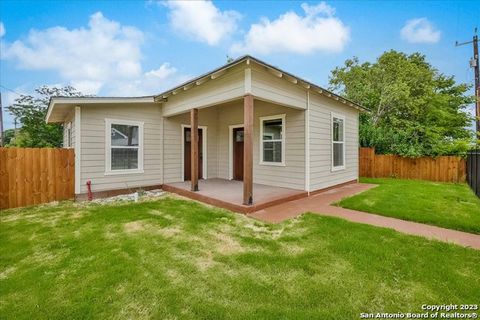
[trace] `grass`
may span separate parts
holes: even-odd
[[[68,203],[17,210],[8,210],[1,213],[0,248],[0,312],[2,319],[107,319],[260,319],[358,319],[360,312],[406,312],[421,311],[421,304],[460,304],[477,303],[480,292],[480,251],[401,234],[392,230],[351,223],[340,219],[310,214],[276,225],[265,224],[242,216],[181,199],[167,197],[156,201],[107,205]]]
[[[466,184],[441,183],[415,180],[367,178],[362,178],[360,182],[378,184],[379,186],[355,196],[341,200],[337,205],[347,208],[396,218],[424,223],[473,233],[480,234],[480,201]]]

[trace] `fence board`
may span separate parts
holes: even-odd
[[[8,154],[5,152],[0,152],[0,208],[7,207],[9,206],[7,194],[8,192],[8,187],[9,181],[7,173],[7,164]]]
[[[480,149],[476,150],[472,150],[468,153],[467,158],[467,165],[466,169],[467,175],[467,182],[475,194],[480,198]]]
[[[389,177],[408,179],[418,179],[443,182],[453,182],[458,183],[466,181],[466,160],[458,156],[442,156],[435,158],[426,157],[416,158],[407,158],[396,155],[377,155],[374,148],[360,148],[359,154],[360,158],[359,168],[360,176],[365,177],[372,177],[376,178]]]
[[[25,149],[19,148],[17,151],[15,161],[17,162],[16,167],[17,165],[16,176],[16,181],[15,188],[17,200],[17,206],[21,207],[25,206],[25,195],[24,197],[25,192],[24,188],[25,170]]]
[[[19,207],[49,202],[57,200],[65,200],[74,198],[74,149],[34,148],[0,148],[0,209]]]

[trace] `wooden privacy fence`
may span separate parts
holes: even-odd
[[[74,149],[48,148],[0,148],[0,209],[20,207],[45,203],[57,200],[64,200],[74,198]]]
[[[475,150],[468,151],[467,158],[467,182],[476,195],[480,198],[480,149]]]
[[[457,183],[466,181],[466,160],[458,156],[441,156],[434,158],[429,157],[413,158],[407,158],[396,155],[381,155],[375,154],[375,148],[360,148],[359,153],[359,173],[361,177],[371,177],[375,178],[390,177],[409,179],[417,179],[444,182],[453,182]]]

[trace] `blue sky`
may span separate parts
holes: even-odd
[[[154,94],[225,63],[227,55],[235,57],[248,53],[297,75],[323,86],[328,86],[328,77],[331,70],[353,56],[357,56],[362,61],[372,61],[386,50],[393,49],[411,53],[417,51],[425,54],[430,62],[443,73],[455,76],[458,82],[473,83],[473,71],[469,68],[468,61],[472,55],[472,46],[454,47],[455,41],[471,40],[474,28],[480,25],[480,4],[474,1],[338,1],[316,2],[264,1],[171,2],[145,1],[16,1],[2,0],[0,4],[0,80],[3,106],[10,104],[18,93],[29,93],[40,85],[72,84],[86,93],[101,95],[135,95]],[[4,111],[5,128],[13,127],[13,119]]]

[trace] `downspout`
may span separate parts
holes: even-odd
[[[82,135],[81,128],[81,107],[77,105],[75,108],[75,116],[74,120],[75,124],[75,144],[74,148],[75,156],[75,197],[81,193],[81,133]]]
[[[305,122],[305,189],[307,192],[309,197],[310,193],[310,122],[310,100],[309,89],[307,89],[306,94],[306,99]]]
[[[161,112],[161,122],[162,128],[161,133],[162,131],[161,142],[162,146],[161,148],[162,152],[161,156],[162,166],[162,182],[161,180],[162,187],[165,182],[164,180],[165,174],[165,164],[164,166],[165,159],[164,154],[165,156],[165,147],[164,149],[165,141],[165,125],[163,113],[163,104],[160,104]]]

